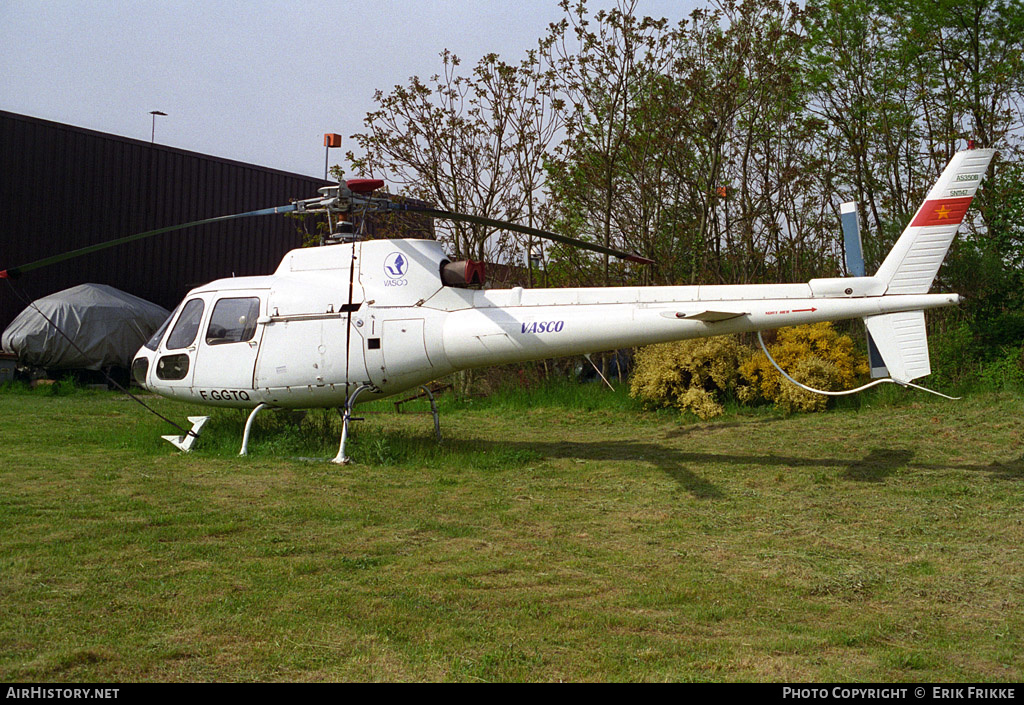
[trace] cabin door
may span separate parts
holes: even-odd
[[[252,391],[255,364],[264,326],[257,326],[257,320],[265,306],[266,291],[230,291],[211,297],[209,304],[211,308],[207,324],[198,337],[197,362],[193,382],[194,390],[205,399],[207,394],[217,397],[227,394],[230,399],[236,400]]]

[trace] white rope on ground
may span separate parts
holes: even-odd
[[[813,393],[829,396],[841,396],[854,394],[884,383],[890,383],[912,388],[927,392],[949,400],[958,400],[962,397],[954,397],[908,382],[902,382],[889,378],[879,379],[854,389],[842,391],[827,391],[814,389],[795,380],[780,367],[770,354],[763,340],[761,331],[757,331],[759,342],[767,358],[785,379],[800,388]]]

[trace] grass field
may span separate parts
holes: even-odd
[[[950,403],[895,389],[830,413],[791,417],[739,411],[718,422],[694,423],[666,413],[641,412],[625,397],[591,389],[528,403],[516,393],[473,404],[446,402],[442,417],[445,444],[435,446],[425,404],[398,415],[382,404],[357,426],[350,467],[291,458],[336,453],[336,419],[314,413],[298,428],[272,414],[254,434],[250,458],[237,458],[242,416],[220,412],[191,455],[180,455],[158,437],[172,430],[120,394],[0,393],[0,680],[458,680],[606,680],[1021,681],[1024,632],[1024,427],[1017,395],[989,393]],[[181,421],[191,409],[149,396],[155,407]]]

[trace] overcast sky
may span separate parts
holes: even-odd
[[[207,0],[135,0],[0,0],[0,109],[149,141],[152,109],[169,114],[156,120],[156,142],[172,146],[304,174],[323,176],[323,132],[338,132],[346,137],[360,130],[376,89],[387,91],[415,74],[427,78],[442,68],[438,56],[445,47],[458,54],[467,68],[490,51],[517,62],[562,14],[555,0],[425,0],[342,2]],[[640,0],[638,14],[682,20],[700,0]],[[614,0],[590,0],[593,8],[614,6]]]

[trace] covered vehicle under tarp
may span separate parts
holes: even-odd
[[[3,333],[0,345],[4,350],[16,354],[21,365],[51,369],[79,369],[96,370],[114,366],[129,367],[137,351],[170,315],[163,307],[106,285],[83,284],[39,299],[17,316]],[[65,335],[54,328],[55,324]]]

